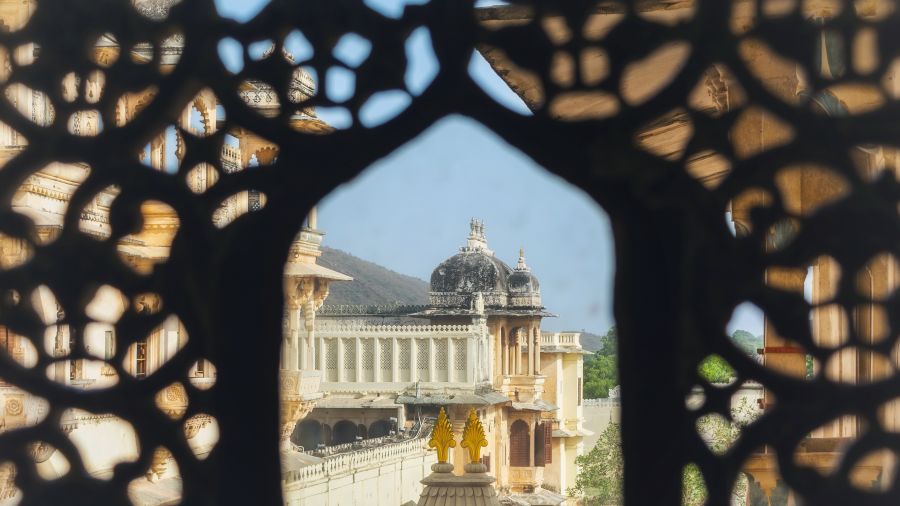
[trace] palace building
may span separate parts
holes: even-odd
[[[472,219],[467,240],[459,252],[438,265],[431,275],[429,305],[419,307],[325,306],[317,313],[314,329],[314,367],[322,374],[322,399],[295,431],[291,440],[306,451],[325,445],[342,445],[369,438],[381,438],[435,417],[442,406],[458,431],[473,408],[485,427],[488,444],[481,457],[506,500],[534,504],[561,504],[566,489],[574,485],[576,456],[582,453],[583,422],[581,396],[583,351],[576,333],[541,332],[541,319],[554,316],[542,307],[539,281],[527,264],[522,250],[514,268],[506,264],[488,248],[484,224]],[[464,452],[457,452],[452,461],[462,470]]]

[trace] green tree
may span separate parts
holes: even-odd
[[[710,355],[699,364],[699,375],[711,383],[728,383],[736,375],[733,369],[720,355]]]
[[[600,340],[600,349],[584,361],[584,377],[583,394],[585,398],[606,398],[610,389],[618,385],[617,343],[618,339],[615,325],[608,330],[608,331]]]
[[[576,485],[568,491],[569,495],[585,497],[585,506],[616,506],[622,504],[623,498],[623,492],[622,488],[624,473],[624,464],[622,452],[620,428],[619,424],[614,422],[609,424],[600,436],[594,447],[588,453],[575,458],[579,473],[576,478]]]
[[[623,503],[623,488],[624,466],[619,423],[610,423],[590,452],[575,459],[579,472],[576,478],[576,485],[568,490],[569,495],[584,498],[586,506],[617,506]],[[746,398],[742,398],[731,411],[731,422],[720,415],[704,415],[698,419],[697,428],[699,434],[714,453],[721,455],[731,447],[740,435],[741,431],[758,416],[759,412],[753,408]],[[707,498],[707,489],[700,469],[695,464],[687,464],[683,470],[682,501],[683,506],[699,506],[705,503]],[[733,503],[740,503],[748,491],[748,483],[745,476],[741,474],[733,491]]]

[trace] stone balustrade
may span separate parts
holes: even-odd
[[[391,334],[410,335],[416,334],[422,337],[436,334],[440,334],[464,337],[475,334],[479,331],[479,327],[472,325],[392,325],[350,323],[325,321],[317,321],[316,328],[317,334],[325,333],[336,336],[343,334],[349,336],[362,337],[368,334],[379,337]]]
[[[385,444],[381,446],[366,448],[355,451],[328,456],[324,458],[322,462],[308,465],[301,468],[283,473],[282,479],[285,484],[297,483],[308,484],[344,475],[367,468],[376,467],[398,460],[422,456],[428,453],[427,444],[427,438],[418,438],[401,442]]]
[[[426,310],[428,305],[406,305],[402,304],[380,305],[331,305],[326,303],[316,314],[322,316],[406,316]]]
[[[606,398],[584,399],[582,404],[586,407],[617,407],[621,405],[620,398],[616,397],[617,398]]]
[[[580,337],[581,334],[577,332],[541,332],[541,346],[548,346],[573,347],[581,348]]]

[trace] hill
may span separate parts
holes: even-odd
[[[364,305],[411,304],[427,304],[429,287],[428,283],[420,279],[402,274],[336,249],[324,247],[317,263],[323,266],[353,277],[353,281],[332,283],[326,305],[360,304]]]
[[[580,338],[580,342],[583,348],[588,351],[595,352],[600,350],[602,346],[601,339],[605,336],[588,332],[582,331]]]
[[[735,345],[749,355],[755,357],[758,355],[757,350],[763,347],[763,336],[756,336],[747,331],[741,330],[736,330],[732,335],[732,340]]]

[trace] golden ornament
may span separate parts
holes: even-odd
[[[463,432],[461,447],[466,448],[469,454],[469,461],[472,463],[478,463],[480,459],[481,448],[488,446],[483,426],[476,413],[475,409],[471,409],[468,416]]]
[[[449,449],[456,446],[456,442],[454,438],[451,425],[444,408],[441,408],[430,439],[428,444],[430,448],[436,448],[439,463],[448,463]]]

